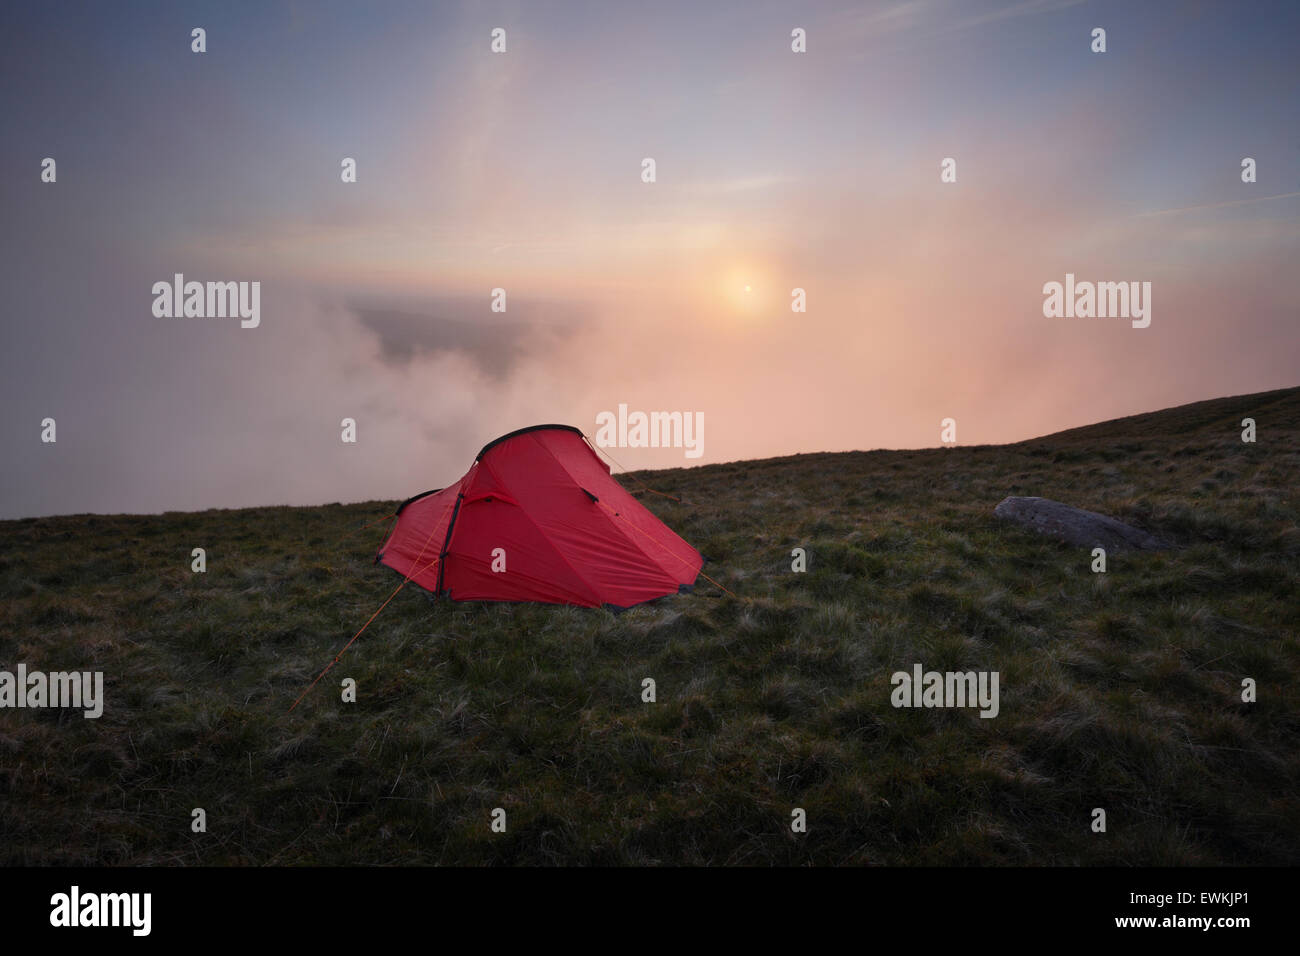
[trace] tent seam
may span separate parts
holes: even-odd
[[[641,554],[649,562],[675,581],[677,577],[667,570],[662,563],[653,557],[639,545],[640,544],[622,529],[617,522],[612,521],[609,515],[605,513],[604,509],[598,509],[610,527],[616,528],[625,541]],[[563,462],[547,447],[538,440],[538,442],[555,461],[560,468],[577,487],[585,489],[565,466]],[[622,489],[611,472],[608,477],[626,493],[626,489]],[[604,467],[598,456],[592,451],[593,457]],[[591,450],[584,440],[584,446]]]

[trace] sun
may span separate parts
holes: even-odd
[[[750,322],[760,318],[767,310],[772,300],[773,290],[771,281],[763,264],[752,261],[737,261],[724,263],[712,273],[714,278],[710,296],[714,304],[720,308],[720,314]]]

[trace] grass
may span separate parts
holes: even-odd
[[[400,580],[370,561],[383,529],[356,530],[397,502],[129,516],[74,516],[0,522],[0,668],[104,670],[108,703],[97,722],[70,711],[0,709],[0,864],[1032,864],[1087,865],[1294,864],[1300,861],[1300,605],[1297,585],[1300,388],[1188,405],[1007,446],[807,455],[638,475],[681,503],[650,495],[644,502],[712,560],[705,569],[739,597],[708,586],[620,614],[551,606],[438,603],[408,585],[292,715],[288,706]],[[995,521],[992,509],[1006,494],[1041,495],[1112,515],[1174,539],[1172,551],[1110,556],[1108,574],[1091,574],[1089,554]],[[937,670],[998,670],[1002,712],[993,720],[966,711],[893,709],[889,676],[918,662]],[[791,573],[792,548],[808,549],[808,573]],[[1240,420],[1257,419],[1258,443],[1240,441]],[[207,548],[207,573],[190,572],[192,548]],[[357,680],[358,703],[340,701],[341,678]],[[790,831],[792,808],[807,810],[808,833]],[[507,832],[490,832],[492,808],[507,810]],[[1107,833],[1091,832],[1092,808],[1107,810]],[[642,678],[657,681],[657,703],[641,702]],[[1258,682],[1258,702],[1241,702],[1244,677]],[[206,809],[207,833],[191,832],[194,807]]]

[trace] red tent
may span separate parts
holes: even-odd
[[[480,451],[469,471],[452,486],[411,498],[398,509],[396,524],[375,559],[430,591],[457,600],[523,601],[623,608],[692,587],[704,561],[701,556],[620,486],[577,428],[551,424],[524,428],[492,441]]]

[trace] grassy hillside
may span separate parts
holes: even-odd
[[[437,603],[408,585],[292,715],[288,706],[400,580],[370,562],[383,527],[357,528],[391,511],[396,502],[143,516],[71,516],[0,523],[0,668],[103,669],[109,698],[99,721],[60,711],[0,710],[0,862],[10,864],[429,864],[575,863],[790,864],[1089,864],[1300,863],[1300,601],[1299,574],[1300,388],[1173,408],[1009,446],[811,455],[638,475],[682,503],[648,495],[644,503],[713,560],[705,569],[739,596],[708,586],[621,614],[559,607]],[[1131,521],[1178,542],[1171,552],[1110,556],[1108,574],[1091,574],[1088,554],[995,521],[992,509],[1006,494],[1044,495]],[[920,661],[927,669],[999,671],[1001,714],[893,708],[889,676]],[[808,549],[808,573],[790,572],[792,547]],[[508,810],[507,833],[489,832],[492,807]],[[359,702],[340,702],[341,678],[356,678]],[[207,574],[190,572],[192,548],[207,548]],[[791,808],[807,810],[808,833],[791,833]],[[1244,416],[1257,419],[1258,443],[1239,440]],[[1258,681],[1258,703],[1241,703],[1242,678]],[[192,808],[206,809],[208,833],[190,832]],[[657,680],[658,703],[640,701],[642,678]],[[1093,807],[1107,810],[1107,833],[1090,832]]]

